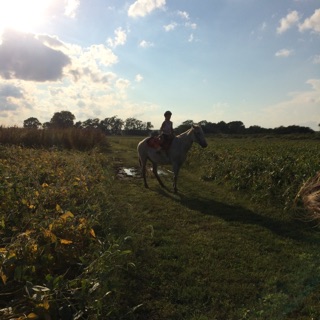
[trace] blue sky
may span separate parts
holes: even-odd
[[[320,121],[320,0],[126,0],[12,0],[0,2],[0,125],[15,125],[22,126],[25,119],[35,116],[41,122],[49,121],[55,112],[66,110],[71,111],[79,122],[95,117],[101,119],[115,115],[124,120],[131,117],[144,121],[151,121],[156,130],[160,125],[165,111],[172,110],[174,126],[178,126],[185,120],[218,122],[242,121],[246,127],[257,125],[267,128],[292,125],[302,125],[318,130]]]

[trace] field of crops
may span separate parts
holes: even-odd
[[[112,280],[106,282],[105,277],[115,268],[115,264],[120,265],[125,252],[114,239],[110,231],[109,214],[115,210],[109,193],[113,175],[106,170],[110,167],[105,156],[98,152],[93,151],[88,154],[83,152],[36,149],[29,149],[14,146],[10,147],[0,147],[0,269],[0,319],[70,319],[71,315],[78,319],[92,315],[99,318],[100,313],[114,311],[111,300],[105,294],[112,289]],[[104,299],[109,299],[106,304]]]
[[[292,208],[295,199],[303,183],[318,172],[320,168],[320,140],[293,140],[274,138],[262,138],[258,139],[210,139],[210,145],[205,151],[198,148],[194,148],[190,156],[190,160],[201,164],[203,170],[202,179],[229,186],[233,190],[243,192],[253,201],[262,202],[268,205],[282,208],[287,210]]]
[[[310,319],[319,317],[318,296],[320,291],[319,252],[320,234],[314,226],[295,218],[307,216],[296,197],[303,183],[317,172],[320,166],[319,151],[319,140],[293,140],[273,138],[208,138],[209,148],[192,147],[179,179],[180,194],[174,196],[171,191],[161,189],[150,173],[150,189],[146,191],[140,177],[117,177],[118,167],[138,167],[136,148],[139,137],[111,137],[111,148],[95,148],[90,151],[65,150],[60,148],[36,149],[17,146],[0,146],[0,319],[128,319],[132,320],[179,319],[199,320],[224,319]],[[166,174],[163,178],[166,186],[171,187],[171,176]]]

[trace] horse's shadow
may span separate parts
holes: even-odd
[[[281,219],[273,218],[250,210],[239,205],[232,205],[218,201],[212,198],[207,198],[199,196],[196,197],[180,193],[176,195],[162,189],[161,194],[178,202],[189,209],[200,212],[202,214],[222,219],[227,222],[232,223],[240,223],[244,225],[255,225],[267,229],[281,237],[288,238],[298,241],[315,243],[320,241],[320,234],[313,224],[307,223],[297,219]]]

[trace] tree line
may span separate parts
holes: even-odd
[[[24,128],[47,129],[64,129],[68,128],[91,129],[97,129],[107,134],[115,135],[126,134],[142,134],[150,132],[154,126],[149,122],[144,122],[140,120],[133,118],[128,118],[124,121],[116,116],[109,117],[102,120],[98,119],[100,118],[89,119],[82,121],[75,122],[75,116],[69,111],[62,111],[55,113],[49,122],[41,123],[37,118],[33,117],[24,120],[23,125]]]
[[[134,135],[142,135],[149,134],[154,127],[151,122],[144,122],[135,118],[128,118],[124,121],[116,116],[108,117],[102,120],[98,118],[75,122],[75,116],[69,111],[61,111],[55,113],[49,122],[41,123],[37,118],[33,117],[24,120],[23,125],[24,128],[47,129],[51,128],[60,129],[68,128],[91,129],[98,129],[106,134],[117,135],[123,134]],[[223,121],[216,123],[214,123],[204,120],[199,123],[202,127],[205,133],[220,134],[297,134],[314,133],[314,130],[308,127],[293,125],[285,127],[284,125],[273,129],[260,127],[256,125],[246,128],[242,121],[232,121],[227,123]],[[178,134],[185,131],[194,123],[192,120],[187,120],[174,129],[177,135]]]

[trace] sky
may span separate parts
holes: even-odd
[[[23,121],[34,116],[42,123],[49,121],[55,112],[71,111],[78,121],[97,118],[101,120],[114,116],[122,119],[133,118],[153,124],[154,129],[158,129],[164,119],[164,111],[171,110],[174,128],[187,120],[217,122],[242,121],[247,128],[256,125],[266,128],[294,125],[306,126],[318,131],[320,120],[320,0],[97,0],[0,0],[0,126],[23,126]]]

